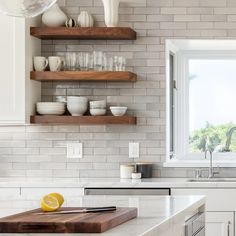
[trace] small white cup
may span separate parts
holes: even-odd
[[[56,56],[52,56],[48,58],[49,61],[49,65],[50,71],[60,71],[62,67],[63,61],[61,57]]]
[[[34,67],[35,71],[45,71],[46,67],[47,67],[49,62],[48,63],[48,59],[46,57],[36,56],[35,56],[33,60],[34,64]]]

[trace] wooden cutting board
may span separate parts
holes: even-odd
[[[33,210],[10,216],[0,219],[0,233],[101,233],[106,231],[128,221],[137,217],[137,208],[117,208],[117,210],[113,212],[89,213],[81,213],[62,215],[38,215],[34,213],[43,212],[39,209]],[[85,208],[80,208],[62,208],[59,210],[80,210]]]

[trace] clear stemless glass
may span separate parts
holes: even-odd
[[[121,71],[125,71],[126,69],[126,58],[125,57],[121,57]]]
[[[114,69],[114,61],[112,57],[108,59],[108,71],[113,71]]]
[[[89,70],[93,71],[94,69],[94,54],[92,53],[88,56],[90,57],[89,62]]]
[[[119,71],[119,58],[120,57],[116,56],[114,58],[114,67],[115,71]]]
[[[103,53],[103,71],[108,71],[108,61],[106,53]]]
[[[82,54],[81,52],[77,54],[77,66],[79,69],[79,70],[83,71],[84,69],[83,52]]]
[[[90,54],[88,53],[84,53],[84,67],[87,72],[90,68]]]
[[[76,71],[77,69],[77,57],[76,53],[72,52],[68,52],[67,54],[66,52],[66,66],[67,70],[72,71]]]
[[[102,71],[103,67],[103,52],[99,51],[94,51],[94,70],[98,71]]]

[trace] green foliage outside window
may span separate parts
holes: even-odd
[[[190,147],[190,152],[203,152],[206,150],[206,146],[208,146],[207,149],[209,149],[213,151],[217,151],[219,152],[223,150],[225,146],[227,138],[227,133],[231,128],[236,126],[236,124],[230,123],[219,125],[212,125],[208,122],[205,127],[201,129],[193,131],[190,135],[190,141],[189,139]],[[232,136],[231,144],[230,147],[230,151],[232,152],[236,152],[236,132],[234,132]]]

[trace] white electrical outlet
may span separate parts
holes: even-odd
[[[129,158],[138,158],[140,157],[139,148],[139,143],[136,143],[132,142],[134,143],[129,143]]]
[[[67,158],[82,158],[83,156],[83,144],[80,142],[75,142],[71,143],[68,143],[67,146]]]

